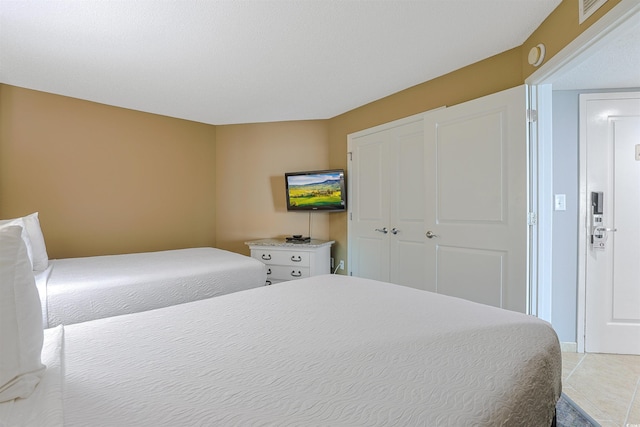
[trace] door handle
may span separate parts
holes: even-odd
[[[394,227],[391,231],[391,233],[395,235],[399,233],[401,231],[399,230]]]
[[[425,234],[427,238],[432,239],[434,237],[439,237],[439,236],[435,234],[431,231],[427,231],[426,234]]]
[[[386,227],[385,227],[381,229],[375,229],[375,231],[380,232],[387,235],[388,231]]]
[[[600,227],[595,229],[597,230],[595,231],[602,231],[611,232],[615,232],[618,230],[615,228],[606,228]]]

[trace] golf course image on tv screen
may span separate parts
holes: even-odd
[[[300,209],[344,209],[343,188],[343,172],[339,171],[329,171],[307,174],[287,175],[288,203],[288,207],[293,210]]]

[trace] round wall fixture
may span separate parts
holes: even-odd
[[[531,49],[528,55],[528,63],[533,66],[537,67],[543,62],[545,55],[545,47],[543,44],[539,44]]]

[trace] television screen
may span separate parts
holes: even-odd
[[[346,192],[344,170],[325,170],[323,171],[310,171],[285,173],[287,206],[287,210],[292,211],[346,211]]]

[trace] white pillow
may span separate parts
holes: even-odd
[[[21,229],[21,237],[25,244],[29,261],[33,270],[33,254],[31,241],[27,229],[26,224],[23,218],[14,218],[16,219],[4,220],[0,220],[0,227],[11,226],[19,226]]]
[[[20,398],[26,398],[33,392],[44,372],[45,368],[41,361],[41,354],[43,342],[43,333],[40,303],[33,272],[27,256],[26,246],[21,236],[22,230],[17,226],[2,226],[0,230],[0,394],[0,403]]]
[[[38,212],[23,217],[32,247],[33,270],[42,271],[48,267],[48,256],[44,238],[39,221]]]
[[[25,232],[28,236],[28,242],[25,238],[25,240],[34,271],[44,271],[48,266],[48,256],[45,243],[38,216],[38,211],[29,215],[19,218],[7,220],[0,220],[0,225],[11,223],[13,221],[21,220],[24,222],[21,225],[25,228]]]

